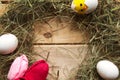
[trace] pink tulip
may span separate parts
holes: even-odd
[[[28,68],[28,60],[26,56],[25,55],[21,55],[21,56],[16,58],[13,62],[8,73],[8,77],[7,75],[8,80],[14,80],[18,78],[23,76]]]

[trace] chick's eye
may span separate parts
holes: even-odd
[[[82,4],[79,5],[82,6]]]
[[[81,12],[85,10],[81,9],[80,12],[81,10]]]

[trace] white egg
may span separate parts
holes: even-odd
[[[110,61],[106,60],[102,60],[98,62],[97,65],[97,71],[98,73],[103,79],[108,80],[115,80],[119,75],[119,70],[117,66],[113,63]]]
[[[85,8],[83,8],[83,6],[80,5],[80,4],[83,4],[81,3],[83,0],[74,0],[72,1],[71,8],[73,10],[76,12],[80,14],[88,14],[94,11],[94,10],[96,10],[97,7],[98,6],[98,0],[92,0],[92,1],[91,0],[84,0],[84,3],[87,8],[85,9]],[[79,5],[78,4],[79,4]]]
[[[18,40],[16,36],[12,34],[8,33],[6,34],[5,34],[1,36],[0,37],[0,54],[9,54],[13,52],[17,47],[18,43]]]
[[[88,8],[85,13],[88,14],[92,12],[97,8],[98,4],[98,0],[91,0],[93,1],[89,0],[85,0],[85,4],[89,7]]]

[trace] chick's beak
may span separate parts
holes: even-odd
[[[85,5],[83,9],[86,10],[88,7],[85,3]]]

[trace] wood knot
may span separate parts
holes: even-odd
[[[1,3],[4,4],[8,4],[14,1],[10,0],[1,0]]]
[[[43,34],[45,38],[51,38],[52,36],[53,35],[49,32],[47,32]]]

